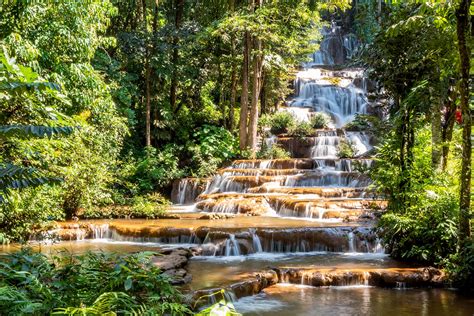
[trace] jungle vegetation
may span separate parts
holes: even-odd
[[[377,83],[376,105],[383,116],[378,119],[360,117],[351,127],[370,126],[379,141],[375,154],[377,163],[371,173],[376,189],[387,197],[389,205],[378,226],[392,257],[446,267],[456,285],[467,287],[474,285],[474,243],[472,235],[472,155],[473,67],[471,61],[474,33],[473,6],[471,0],[443,1],[407,1],[223,0],[201,1],[168,0],[158,1],[92,0],[84,3],[66,1],[50,4],[22,1],[2,2],[0,11],[0,242],[26,241],[31,235],[48,227],[50,221],[82,217],[137,216],[154,217],[164,210],[172,181],[185,176],[208,176],[229,159],[256,157],[283,158],[288,156],[281,148],[258,148],[259,119],[275,130],[285,130],[296,136],[306,134],[328,123],[323,115],[306,126],[297,126],[281,113],[273,114],[291,92],[289,82],[295,69],[316,49],[324,17],[350,10],[354,30],[362,44],[351,64],[366,68],[369,77]],[[124,295],[120,284],[98,297],[82,297],[80,292],[65,292],[67,305],[80,307],[81,302],[93,306],[111,298],[115,304],[134,301],[135,305],[150,304],[155,308],[184,308],[178,300],[156,301],[151,297],[129,297],[126,278]],[[23,287],[13,289],[18,276],[13,272],[0,287],[13,300],[20,298],[31,301],[31,305],[17,308],[37,308],[36,301],[48,298],[52,309],[66,307],[57,303],[54,293],[67,285],[67,279],[31,292]],[[57,271],[35,266],[35,277],[48,279]],[[92,262],[103,258],[84,257],[58,266],[79,269],[73,261]],[[43,267],[42,257],[33,260]],[[351,156],[350,147],[341,154]],[[28,283],[34,290],[39,283]]]

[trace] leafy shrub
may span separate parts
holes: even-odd
[[[345,139],[345,138],[340,140],[337,150],[337,156],[340,158],[352,158],[356,155],[357,151],[356,147],[355,146],[350,139]]]
[[[236,139],[230,132],[223,128],[209,125],[205,125],[193,134],[195,140],[193,143],[189,143],[186,147],[191,155],[191,170],[193,176],[202,177],[211,175],[219,168],[222,163],[235,157],[235,153],[237,152],[238,144]]]
[[[151,192],[168,185],[171,181],[180,177],[182,173],[178,166],[178,159],[175,152],[175,148],[171,146],[167,146],[162,150],[158,152],[156,148],[152,147],[147,147],[143,156],[137,161],[135,169],[130,179],[132,181],[138,184],[139,192],[144,193]]]
[[[294,117],[291,113],[284,111],[279,111],[272,115],[269,120],[270,128],[270,132],[275,135],[279,134],[286,133],[293,127],[296,125],[296,121]]]
[[[62,192],[59,185],[45,185],[40,187],[23,189],[21,192],[15,190],[11,192],[9,203],[0,203],[0,225],[3,237],[0,244],[12,241],[26,241],[32,236],[44,229],[46,229],[52,220],[60,220],[64,219],[64,215],[62,207]]]
[[[108,218],[142,218],[153,219],[158,218],[164,215],[170,203],[168,200],[158,193],[153,193],[143,196],[135,196],[131,198],[127,198],[123,205],[110,205],[99,207],[95,207],[85,210],[80,217],[89,219]]]
[[[48,314],[54,311],[56,315],[70,315],[83,312],[88,315],[100,315],[110,313],[129,314],[134,313],[138,315],[149,314],[161,315],[169,313],[175,315],[191,314],[186,306],[182,304],[182,298],[180,294],[170,283],[170,279],[156,268],[150,260],[154,253],[146,252],[128,255],[123,255],[99,253],[89,253],[78,256],[67,255],[59,257],[54,257],[51,262],[43,255],[25,249],[20,252],[6,256],[0,264],[0,309],[4,315],[15,315],[24,314],[41,315]]]
[[[383,238],[391,255],[396,258],[421,262],[432,264],[442,264],[444,259],[449,257],[449,255],[456,252],[457,234],[457,226],[454,220],[456,218],[458,205],[456,195],[444,190],[438,190],[437,192],[431,191],[426,191],[424,195],[420,194],[417,198],[417,203],[409,207],[402,214],[392,212],[383,215],[378,225],[383,228],[382,233]]]
[[[288,135],[292,137],[296,137],[301,138],[314,135],[314,130],[312,125],[308,122],[298,122],[298,123],[290,128],[288,132]]]
[[[291,157],[289,152],[288,152],[278,144],[273,144],[270,146],[265,146],[267,145],[262,146],[262,148],[257,154],[257,158],[260,159],[287,159]]]
[[[317,112],[311,117],[310,122],[311,126],[316,129],[327,128],[331,122],[331,118],[328,114],[321,112]]]
[[[452,281],[454,286],[466,291],[474,292],[474,239],[471,237],[458,253],[452,255],[446,260],[447,262],[445,266],[449,276]]]

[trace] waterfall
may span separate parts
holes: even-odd
[[[257,234],[255,229],[250,229],[250,231],[252,238],[253,250],[258,253],[263,252],[263,251],[260,239],[258,235]]]
[[[353,232],[349,232],[348,235],[348,242],[349,252],[355,252],[355,245],[354,234]]]
[[[109,224],[105,224],[99,225],[92,224],[90,225],[93,233],[93,238],[96,239],[105,239],[110,238],[111,234],[111,230],[109,228]]]
[[[188,183],[189,182],[188,179],[183,179],[179,184],[178,203],[181,204],[185,204],[186,199],[186,195],[187,191],[186,191]]]
[[[225,256],[238,256],[240,255],[240,251],[238,242],[236,241],[235,236],[234,234],[230,234],[228,239],[226,240],[225,247]]]

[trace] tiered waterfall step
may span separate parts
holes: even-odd
[[[224,213],[256,215],[269,215],[276,214],[282,216],[314,218],[324,219],[335,218],[344,219],[356,216],[364,216],[369,219],[373,213],[385,208],[387,202],[382,200],[362,198],[363,191],[358,191],[354,187],[345,192],[350,192],[354,195],[350,197],[343,197],[344,191],[339,188],[333,191],[326,188],[311,188],[312,194],[293,194],[271,193],[224,193],[201,195],[202,199],[196,205],[196,209],[200,211]],[[330,197],[323,197],[317,194],[323,193]],[[357,192],[359,196],[354,196]],[[290,188],[294,190],[297,188]]]
[[[324,159],[288,159],[266,160],[237,160],[230,167],[219,170],[218,174],[212,178],[201,179],[195,178],[187,178],[175,182],[173,186],[172,201],[178,204],[192,203],[201,194],[206,194],[222,192],[262,192],[269,191],[278,187],[318,187],[322,186],[357,187],[364,187],[371,183],[366,174],[360,172],[370,167],[372,160],[368,159],[346,159],[326,158]]]
[[[276,218],[268,218],[262,217],[257,221],[248,221],[249,217],[219,221],[201,221],[194,219],[186,219],[174,220],[175,227],[172,226],[173,220],[108,220],[87,221],[76,223],[62,223],[60,228],[49,233],[58,235],[60,238],[69,240],[78,238],[108,240],[112,242],[145,243],[163,246],[190,247],[195,255],[204,256],[230,256],[245,255],[262,252],[269,253],[290,253],[324,251],[329,252],[359,252],[372,253],[381,251],[380,243],[372,229],[366,226],[326,224],[325,227],[315,227],[314,223],[306,223],[302,221],[286,222]]]

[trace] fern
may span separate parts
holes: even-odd
[[[143,315],[145,308],[139,304],[131,297],[127,294],[122,292],[105,292],[98,297],[90,307],[74,307],[60,308],[55,310],[51,315],[62,315],[66,316],[81,315],[88,315],[93,316],[106,315],[111,316],[120,314],[121,315]]]

